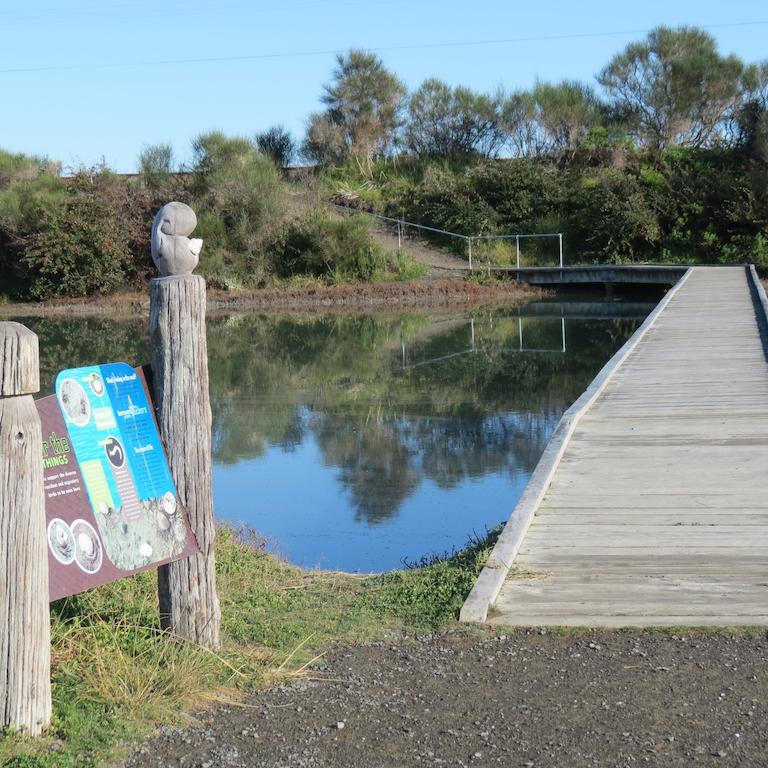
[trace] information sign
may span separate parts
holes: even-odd
[[[43,436],[43,460],[49,558],[50,600],[69,595],[192,554],[198,550],[184,510],[180,506],[159,436],[143,372],[122,362],[61,371],[56,380],[56,394],[37,401]]]

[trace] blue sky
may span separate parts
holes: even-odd
[[[118,171],[133,171],[142,146],[170,141],[181,160],[188,156],[190,140],[201,132],[216,129],[246,137],[280,122],[300,138],[308,114],[319,107],[318,97],[334,66],[334,52],[356,47],[374,50],[412,89],[431,76],[484,91],[530,87],[537,77],[546,80],[574,78],[590,81],[613,54],[657,24],[709,26],[723,53],[734,53],[751,62],[768,59],[768,11],[763,2],[692,0],[627,2],[500,0],[233,0],[64,0],[1,0],[0,5],[0,88],[2,92],[0,147],[12,151],[46,155],[70,167],[105,161]]]

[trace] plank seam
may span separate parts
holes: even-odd
[[[578,423],[602,393],[609,382],[639,344],[674,297],[687,281],[693,270],[689,268],[630,338],[613,356],[600,371],[585,391],[564,413],[533,472],[523,494],[512,512],[483,569],[460,611],[460,622],[486,622],[488,610],[496,600],[532,520],[551,482]]]

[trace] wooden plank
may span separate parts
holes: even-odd
[[[588,616],[565,614],[535,612],[528,614],[522,613],[502,612],[495,609],[489,615],[487,621],[490,625],[527,627],[548,626],[622,628],[671,627],[713,627],[768,626],[768,613],[744,614],[732,615],[725,612],[712,616],[671,615],[660,613],[649,616],[637,616],[606,614],[592,614]]]

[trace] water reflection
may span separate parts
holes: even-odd
[[[542,304],[514,310],[443,316],[284,318],[243,317],[210,325],[218,506],[232,519],[245,519],[275,538],[285,554],[298,563],[350,570],[387,569],[428,552],[459,546],[473,533],[507,518],[561,415],[644,318],[652,305],[597,304]]]
[[[276,546],[294,562],[350,570],[379,570],[398,566],[403,559],[462,545],[469,534],[508,517],[562,412],[577,398],[611,354],[623,344],[653,304],[583,303],[535,303],[521,309],[453,315],[290,317],[236,316],[211,318],[208,323],[214,454],[214,491],[217,516],[249,523],[274,539]],[[44,387],[50,389],[58,369],[118,359],[137,364],[148,360],[146,323],[87,319],[24,321],[40,335]]]

